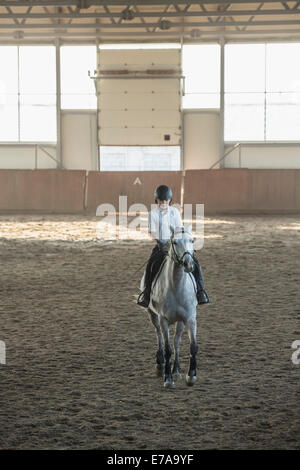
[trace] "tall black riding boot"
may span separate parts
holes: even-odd
[[[150,295],[151,289],[147,288],[143,291],[141,292],[138,298],[137,303],[139,305],[146,308],[149,306],[150,300]]]
[[[194,260],[195,262],[195,266],[194,273],[196,281],[197,287],[197,296],[198,304],[205,304],[210,302],[210,300],[206,291],[204,287],[204,283],[203,279],[202,270],[198,260]]]
[[[162,255],[157,244],[152,251],[151,255],[149,259],[146,267],[145,278],[145,288],[140,294],[137,300],[137,304],[143,307],[148,308],[150,301],[151,289],[152,281],[157,271],[157,266],[161,261]]]

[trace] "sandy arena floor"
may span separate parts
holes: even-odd
[[[141,232],[134,240],[115,240],[102,222],[96,226],[98,219],[84,216],[2,215],[0,219],[1,301],[0,339],[6,343],[6,365],[0,365],[0,448],[5,449],[176,449],[300,449],[300,366],[292,363],[292,342],[300,339],[300,300],[299,296],[300,264],[300,216],[233,216],[207,217],[205,222],[205,246],[198,254],[212,303],[198,309],[198,380],[194,388],[187,388],[183,381],[177,381],[175,390],[164,391],[162,379],[155,376],[156,336],[145,310],[136,305],[133,296],[137,293],[142,270],[136,271],[149,256],[152,244]],[[184,333],[180,361],[185,371],[188,365],[188,337]]]

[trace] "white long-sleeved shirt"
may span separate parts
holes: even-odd
[[[181,228],[183,225],[180,213],[177,208],[172,206],[168,206],[168,209],[162,212],[158,207],[152,210],[149,214],[148,222],[149,226],[149,232],[152,237],[161,241],[165,241],[170,239],[171,235],[170,226],[174,229]]]

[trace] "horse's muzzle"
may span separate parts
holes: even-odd
[[[183,261],[183,267],[185,272],[192,272],[194,269],[194,263],[193,259],[189,256],[190,257],[185,257],[185,259]]]

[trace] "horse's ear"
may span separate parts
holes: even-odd
[[[192,228],[192,224],[189,224],[185,229],[186,232],[191,233]]]
[[[173,226],[170,225],[171,236],[173,239],[175,231]]]

